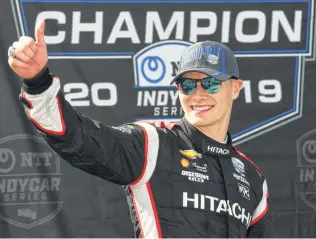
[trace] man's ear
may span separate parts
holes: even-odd
[[[243,85],[243,81],[240,79],[233,79],[232,82],[232,97],[234,100],[238,98],[241,88],[242,90]]]

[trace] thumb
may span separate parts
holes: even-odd
[[[36,26],[35,31],[35,38],[38,45],[41,46],[45,45],[45,40],[44,36],[45,30],[45,20],[40,21]]]

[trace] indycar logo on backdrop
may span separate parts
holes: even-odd
[[[10,224],[27,229],[37,226],[54,218],[60,211],[63,205],[63,201],[58,201],[61,181],[61,177],[59,159],[49,148],[41,138],[29,135],[15,135],[0,139],[0,195],[1,199],[0,208],[0,218]],[[34,147],[29,147],[30,144]]]
[[[74,77],[75,82],[65,83],[66,98],[73,106],[107,107],[110,111],[114,106],[119,109],[114,114],[121,118],[128,118],[124,109],[129,109],[133,120],[159,120],[174,121],[182,117],[183,113],[178,100],[178,93],[175,87],[169,84],[179,68],[179,58],[185,48],[198,41],[209,40],[219,41],[229,46],[237,57],[244,86],[239,97],[234,104],[231,123],[232,137],[236,145],[302,117],[302,94],[305,62],[315,60],[314,0],[292,0],[287,2],[282,0],[265,1],[231,0],[216,1],[212,0],[200,2],[186,0],[178,4],[176,0],[151,2],[122,0],[115,2],[106,0],[94,1],[62,1],[12,0],[17,18],[19,35],[34,35],[34,27],[37,21],[46,19],[46,38],[50,59],[64,59],[60,61],[49,61],[57,65],[54,69],[65,69],[64,72],[70,72],[65,67],[67,60],[82,64],[79,71],[74,68],[74,72],[84,72],[83,76],[94,75],[88,85],[84,77],[80,82]],[[215,55],[209,61],[215,64],[217,60]],[[109,76],[101,81],[100,76]],[[129,98],[124,97],[128,93]]]
[[[298,164],[297,167],[297,188],[303,202],[308,206],[316,210],[316,131],[315,129],[306,133],[299,138],[296,143],[297,147]]]
[[[178,66],[179,57],[187,47],[192,44],[186,42],[180,41],[166,41],[156,43],[149,46],[135,54],[133,58],[135,79],[135,85],[138,87],[164,87],[169,86],[172,79],[171,77],[176,74]]]
[[[150,45],[133,56],[135,80],[135,87],[139,88],[137,96],[137,107],[145,108],[148,107],[152,108],[152,116],[162,118],[174,118],[181,117],[183,113],[178,101],[178,92],[174,86],[169,86],[173,75],[175,75],[178,68],[179,57],[186,48],[192,44],[181,41],[163,41]],[[158,86],[159,87],[164,89],[157,90]]]

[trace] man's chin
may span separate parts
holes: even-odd
[[[188,118],[187,116],[187,119],[193,126],[198,127],[203,127],[207,126],[212,125],[212,123],[209,119],[205,119],[198,117],[193,116],[189,116]]]

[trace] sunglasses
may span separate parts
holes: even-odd
[[[180,92],[186,95],[188,95],[193,94],[197,87],[197,83],[199,82],[201,83],[201,87],[209,94],[212,94],[218,92],[220,89],[222,82],[212,77],[205,77],[207,78],[200,79],[180,78],[180,79],[176,81],[176,85]]]

